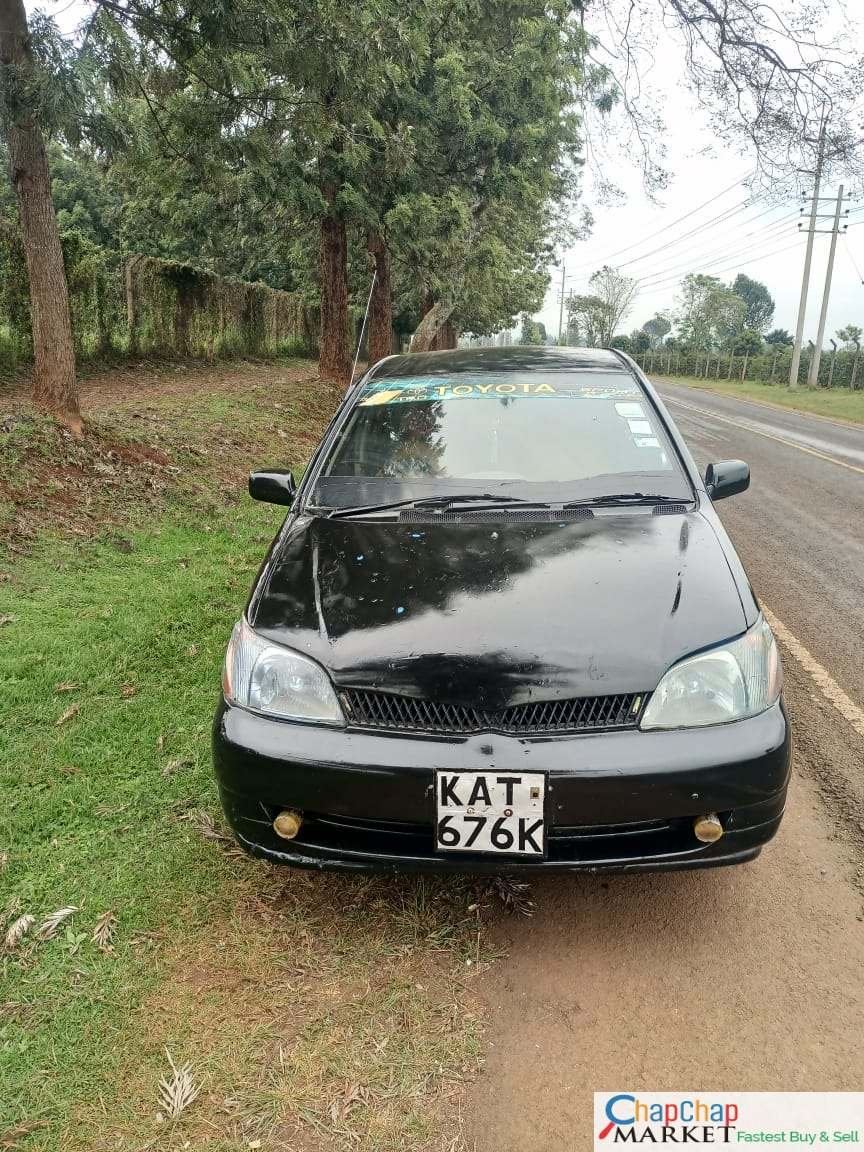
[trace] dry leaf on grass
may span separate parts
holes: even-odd
[[[230,838],[218,828],[212,815],[203,809],[194,809],[182,815],[180,819],[194,824],[202,836],[206,839],[222,842],[230,842]]]
[[[189,822],[195,826],[204,839],[218,843],[227,856],[238,857],[245,857],[245,853],[238,848],[234,838],[221,830],[210,813],[202,809],[193,808],[179,816],[178,819]]]
[[[7,866],[9,861],[9,853],[5,851],[0,852],[0,871],[4,871]]]
[[[29,932],[35,922],[35,916],[28,913],[20,916],[15,919],[6,931],[4,943],[7,950],[11,950],[15,949]]]
[[[136,686],[127,683],[122,685],[121,690],[121,695],[125,698],[130,698],[136,694],[138,690]]]
[[[501,902],[509,913],[516,913],[526,917],[533,917],[535,910],[535,903],[531,895],[531,885],[512,876],[502,875],[493,878],[489,887],[491,891]]]
[[[171,1069],[171,1075],[164,1075],[159,1084],[159,1101],[170,1119],[176,1121],[194,1101],[201,1090],[201,1086],[196,1084],[193,1077],[191,1067],[187,1062],[178,1069],[174,1063],[170,1053],[164,1049]]]
[[[36,1131],[47,1126],[47,1121],[42,1119],[26,1121],[6,1130],[0,1135],[0,1149],[10,1152],[20,1146],[24,1139]]]
[[[182,769],[193,765],[193,761],[188,758],[175,758],[168,762],[162,770],[162,775],[167,778]]]
[[[12,614],[4,614],[0,616],[0,626],[12,623],[16,621],[17,617]]]
[[[106,954],[113,951],[113,938],[117,920],[114,910],[108,910],[99,916],[93,929],[92,938],[99,950]]]
[[[79,684],[69,681],[59,682],[54,687],[55,693],[61,693],[73,691],[79,688]]]
[[[61,715],[56,722],[55,726],[60,726],[77,715],[80,709],[80,705],[76,703],[67,708]]]
[[[40,940],[46,941],[55,937],[61,924],[70,917],[77,911],[77,907],[73,906],[70,906],[59,909],[47,917],[38,928],[37,935]]]
[[[368,1102],[369,1096],[368,1089],[359,1084],[346,1084],[343,1091],[331,1101],[329,1109],[330,1120],[333,1125],[341,1125],[354,1109],[360,1105]]]

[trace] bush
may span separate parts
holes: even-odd
[[[78,231],[70,231],[62,236],[76,356],[84,359],[123,354],[204,357],[282,354],[287,347],[292,354],[315,353],[316,316],[301,293],[276,290],[266,285],[222,278],[188,265],[135,254],[125,257],[116,251],[100,248]],[[32,357],[28,288],[25,262],[17,228],[0,224],[0,369],[10,371]]]

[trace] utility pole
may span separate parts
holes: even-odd
[[[820,185],[824,154],[827,116],[823,105],[818,143],[817,160],[814,178],[814,188],[808,230],[808,234],[797,322],[789,380],[789,386],[792,390],[797,387],[806,310],[816,221],[818,209]]]
[[[839,188],[834,216],[824,290],[816,342],[808,373],[808,386],[813,387],[818,386],[818,378],[821,352],[824,339],[836,248],[837,238],[839,231],[844,189],[842,184]]]
[[[565,295],[566,263],[562,259],[561,272],[560,306],[559,313],[558,345],[562,346],[563,322]]]

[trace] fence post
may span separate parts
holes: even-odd
[[[850,389],[855,390],[859,363],[860,353],[860,344],[856,346],[856,350],[854,358],[850,384]]]
[[[734,355],[730,351],[728,371],[727,376],[727,380],[731,380],[733,368]]]
[[[749,353],[745,353],[744,360],[741,373],[740,382],[744,384],[749,360]]]
[[[832,338],[831,342],[832,346],[832,350],[827,387],[830,389],[833,385],[833,381],[837,351],[837,343]]]

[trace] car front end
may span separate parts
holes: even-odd
[[[295,655],[287,652],[284,695],[275,705],[298,711],[298,691],[309,696],[305,720],[258,712],[261,697],[238,704],[230,675],[214,726],[214,756],[223,807],[240,844],[253,855],[305,867],[425,870],[640,870],[706,867],[750,860],[776,832],[783,813],[790,768],[790,737],[779,689],[779,673],[773,641],[761,617],[744,638],[677,664],[651,694],[628,693],[521,704],[490,714],[469,707],[366,689],[330,689],[323,668],[303,677]],[[526,851],[477,851],[440,842],[442,781],[543,781],[539,828]],[[274,707],[274,646],[259,641],[260,681],[272,695],[264,708]],[[237,654],[238,640],[228,658],[237,667],[256,657]],[[249,636],[245,622],[237,630]]]
[[[777,646],[712,503],[747,488],[750,470],[739,460],[709,466],[704,484],[665,409],[635,366],[616,354],[586,350],[501,350],[396,358],[378,365],[348,396],[299,488],[280,470],[253,475],[251,494],[291,507],[231,638],[213,736],[214,764],[225,813],[241,845],[256,856],[305,867],[482,871],[698,868],[750,860],[775,833],[783,815],[790,772],[790,739]]]

